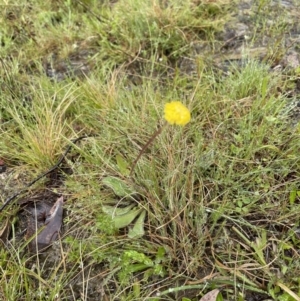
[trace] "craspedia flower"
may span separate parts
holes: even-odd
[[[171,101],[173,102],[166,103],[164,109],[164,117],[168,123],[173,124],[175,124],[183,126],[187,124],[190,121],[191,117],[189,109],[185,106],[179,101]]]

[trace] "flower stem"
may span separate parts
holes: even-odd
[[[144,145],[139,154],[132,164],[131,170],[129,176],[131,177],[133,173],[135,167],[137,163],[145,151],[150,145],[154,140],[162,131],[166,126],[168,124],[166,123],[160,127],[150,138],[145,145]]]

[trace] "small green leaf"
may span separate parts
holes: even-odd
[[[114,223],[115,227],[116,228],[118,229],[123,228],[129,225],[140,213],[143,209],[139,208],[141,209],[135,209],[131,210],[127,213],[123,215],[113,217],[112,219]]]
[[[129,164],[128,163],[121,155],[116,155],[116,159],[119,170],[120,170],[121,174],[126,175],[126,176],[129,175],[130,171],[130,169],[128,169]]]
[[[289,197],[290,205],[293,205],[296,199],[297,193],[296,189],[295,191],[294,189],[292,192],[291,190]]]
[[[221,293],[220,292],[217,296],[216,301],[224,301],[223,297]]]
[[[163,247],[159,247],[156,255],[155,262],[156,264],[157,262],[157,264],[162,262],[165,257],[165,253],[166,253],[165,249]]]
[[[105,185],[112,189],[117,196],[122,197],[135,193],[135,191],[126,185],[120,178],[112,177],[107,177],[102,180],[102,181]]]
[[[243,202],[240,200],[238,200],[237,203],[238,207],[241,208],[243,207]]]
[[[146,212],[144,209],[138,218],[134,225],[130,230],[129,228],[128,237],[131,238],[137,238],[141,237],[145,234],[144,227],[144,221],[146,216]]]

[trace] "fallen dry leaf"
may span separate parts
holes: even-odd
[[[220,291],[219,289],[215,289],[211,291],[204,295],[200,300],[201,301],[216,301],[218,295]]]
[[[51,243],[57,239],[62,224],[63,214],[63,197],[59,197],[47,215],[44,223],[44,227],[40,233],[31,241],[29,245],[29,249],[32,251],[41,251],[45,249],[51,245]]]

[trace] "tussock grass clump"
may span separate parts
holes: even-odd
[[[73,84],[68,85],[63,87],[59,85],[51,86],[48,79],[42,79],[38,84],[29,83],[25,89],[27,96],[22,98],[23,84],[14,79],[9,88],[1,95],[2,121],[1,135],[2,143],[1,147],[2,155],[8,160],[17,161],[21,164],[29,165],[41,171],[47,166],[53,165],[57,157],[62,151],[65,144],[64,139],[71,136],[73,131],[72,127],[74,120],[70,111],[70,105],[77,99],[73,94],[75,89]],[[13,87],[16,94],[11,93]]]

